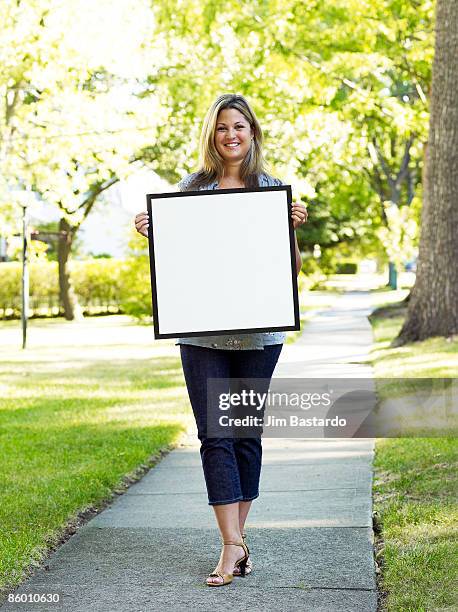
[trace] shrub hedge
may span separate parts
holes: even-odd
[[[123,312],[137,316],[151,316],[151,295],[148,256],[138,256],[125,259],[96,259],[70,262],[70,272],[75,292],[83,311],[87,314]],[[56,316],[62,312],[59,303],[58,262],[44,260],[29,265],[30,290],[30,316]],[[0,262],[0,319],[21,317],[21,284],[22,264],[18,262]]]
[[[338,274],[356,274],[357,272],[358,267],[357,263],[353,262],[340,262],[336,264],[336,268],[335,273]]]

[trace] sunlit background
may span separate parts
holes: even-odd
[[[89,0],[20,2],[5,0],[0,10],[2,19],[0,92],[7,105],[0,118],[1,140],[0,227],[2,259],[15,259],[9,244],[19,232],[21,220],[18,191],[31,190],[29,210],[33,227],[65,218],[75,230],[74,258],[100,254],[125,256],[131,214],[143,209],[145,192],[171,189],[181,177],[197,167],[197,143],[202,120],[209,103],[221,92],[237,92],[246,95],[256,111],[266,136],[265,153],[271,172],[289,183],[310,208],[311,225],[299,233],[299,242],[307,260],[320,247],[319,265],[324,271],[338,261],[370,256],[380,267],[390,261],[400,269],[415,258],[417,244],[422,159],[428,116],[428,96],[431,75],[433,3],[340,0],[333,2],[298,1],[256,2],[171,0],[166,2]]]

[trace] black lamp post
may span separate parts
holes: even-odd
[[[22,237],[23,241],[22,258],[22,305],[21,312],[22,334],[22,348],[26,349],[28,315],[29,309],[29,279],[28,256],[28,230],[27,207],[27,202],[24,200],[21,204],[23,212],[22,217]]]

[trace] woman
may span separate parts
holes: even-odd
[[[233,575],[244,575],[250,573],[252,565],[245,541],[244,526],[253,499],[258,498],[262,450],[260,436],[255,438],[206,438],[207,380],[211,378],[258,378],[270,381],[286,335],[282,332],[221,336],[209,336],[178,339],[184,374],[201,444],[200,451],[208,495],[208,503],[213,507],[223,543],[220,559],[214,571],[207,578],[208,586],[221,586],[232,582]],[[178,185],[180,191],[264,187],[284,184],[266,173],[262,153],[262,131],[253,111],[244,97],[239,95],[226,94],[219,97],[210,108],[205,118],[200,140],[200,170],[185,177]],[[307,221],[307,211],[299,201],[292,204],[292,218],[294,229]],[[148,213],[139,213],[135,219],[136,230],[144,236],[148,235]],[[302,267],[298,244],[295,238],[296,263],[297,275]]]

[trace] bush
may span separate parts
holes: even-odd
[[[29,274],[30,282],[30,308],[34,314],[46,314],[50,313],[55,315],[59,314],[59,293],[58,270],[58,265],[56,261],[43,261],[30,264],[30,270]]]
[[[123,312],[141,320],[152,316],[151,285],[148,243],[148,240],[132,229],[129,240],[127,258],[124,260],[121,272],[121,284],[122,288],[121,305]]]
[[[125,260],[112,259],[95,259],[84,261],[75,261],[70,263],[70,273],[75,291],[83,311],[87,314],[122,311],[126,295],[130,287],[123,287],[123,279],[128,278],[122,275],[125,264]],[[59,301],[58,262],[45,260],[29,264],[30,292],[30,316],[57,316],[61,311]],[[22,264],[17,262],[0,263],[0,318],[19,318],[21,313],[21,286]],[[149,276],[145,284],[149,292]]]
[[[57,262],[39,261],[29,265],[30,298],[29,302],[30,314],[41,314],[45,313],[58,314],[59,308],[59,295]],[[5,262],[0,264],[0,318],[15,318],[20,317],[21,311],[22,269],[22,262]]]
[[[358,266],[357,263],[351,262],[340,262],[336,264],[335,273],[338,274],[356,274]]]
[[[83,261],[71,262],[71,277],[74,289],[81,307],[86,311],[93,309],[101,309],[107,311],[113,310],[118,311],[120,307],[122,287],[121,286],[121,269],[123,264],[123,260],[112,258],[102,258]]]
[[[322,283],[326,280],[327,276],[320,266],[320,262],[312,256],[303,257],[302,265],[298,280],[299,280],[299,290],[302,291],[303,289],[310,290],[318,289]]]
[[[130,257],[124,261],[120,273],[121,295],[120,304],[122,311],[139,319],[141,319],[152,316],[151,284],[150,277],[150,267],[148,255],[140,255],[136,257]]]
[[[6,262],[0,264],[0,316],[3,318],[20,314],[21,304],[21,271],[22,265],[18,262]]]

